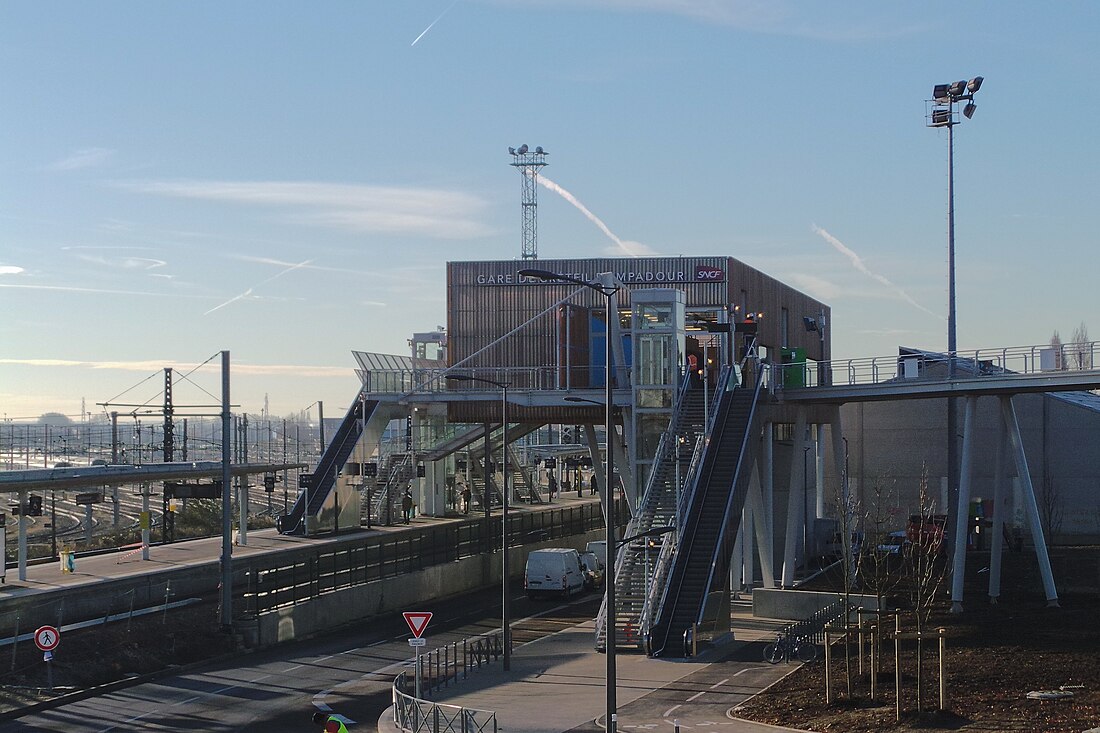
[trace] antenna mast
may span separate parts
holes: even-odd
[[[544,157],[549,154],[540,146],[535,147],[534,151],[530,151],[528,145],[524,144],[517,148],[508,149],[513,158],[512,164],[522,175],[522,260],[537,260],[537,177],[540,169],[547,164]]]

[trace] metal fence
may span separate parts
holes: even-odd
[[[393,687],[394,722],[400,729],[413,733],[498,733],[497,721],[495,712],[436,703],[417,698],[407,693],[407,673],[403,673],[396,678]]]
[[[779,633],[788,644],[795,639],[804,639],[820,645],[825,641],[824,630],[825,626],[855,610],[854,606],[841,598],[818,610],[805,619],[794,622],[784,627]]]
[[[310,600],[323,594],[482,554],[489,551],[499,550],[502,536],[500,515],[465,522],[425,528],[393,537],[371,537],[336,547],[322,548],[311,554],[290,560],[276,558],[256,562],[247,570],[241,613],[252,615]],[[509,546],[516,546],[574,536],[601,528],[604,524],[600,505],[591,503],[548,510],[517,513],[509,516]],[[619,515],[625,514],[625,507],[619,506]]]

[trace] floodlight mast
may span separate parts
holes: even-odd
[[[984,78],[978,75],[967,82],[960,81],[949,84],[938,84],[934,86],[930,112],[927,125],[931,127],[946,127],[948,131],[948,229],[949,283],[948,334],[948,379],[954,381],[956,374],[957,336],[956,305],[954,193],[953,128],[959,123],[955,116],[956,105],[963,101],[967,102],[963,110],[964,118],[971,119],[975,111],[974,94],[981,88]],[[947,458],[949,499],[956,499],[958,490],[957,451],[956,434],[957,430],[956,401],[954,397],[949,397],[947,407]],[[961,521],[958,510],[952,511],[949,505],[946,509],[956,523]],[[953,598],[953,611],[961,609],[961,604]],[[956,546],[952,551],[959,552]]]
[[[537,259],[537,177],[540,169],[546,165],[545,158],[548,153],[539,145],[532,151],[524,144],[517,148],[508,147],[509,154],[514,158],[511,164],[521,173],[522,179],[521,199],[522,217],[522,259],[527,260]]]

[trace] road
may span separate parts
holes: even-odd
[[[220,661],[190,672],[57,707],[0,725],[0,733],[23,731],[64,731],[68,733],[106,733],[110,731],[195,731],[249,733],[316,731],[310,717],[317,710],[330,710],[355,722],[347,724],[351,731],[373,731],[380,713],[390,704],[392,679],[403,669],[412,667],[407,627],[399,614],[390,619],[372,621],[357,629],[348,629],[321,637]],[[499,590],[491,590],[437,603],[425,603],[412,610],[427,610],[436,614],[427,631],[428,649],[499,629]],[[572,626],[597,614],[600,596],[586,593],[569,603],[537,602],[526,599],[518,587],[513,589],[513,633],[516,644]]]

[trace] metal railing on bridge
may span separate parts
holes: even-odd
[[[771,383],[778,388],[784,386],[821,386],[823,378],[831,386],[871,385],[895,380],[926,379],[930,367],[942,366],[945,370],[950,361],[948,353],[914,351],[886,356],[816,362],[809,361],[768,365],[772,375]],[[975,379],[997,375],[1027,375],[1100,370],[1100,342],[1053,345],[1049,344],[956,351],[957,379]]]
[[[244,615],[253,616],[278,608],[304,602],[328,593],[454,561],[499,549],[502,535],[500,516],[482,518],[403,532],[396,536],[373,536],[332,547],[319,548],[312,554],[289,561],[273,558],[269,561],[257,561],[248,569],[242,603],[238,606]],[[510,546],[570,537],[602,528],[604,524],[601,507],[594,502],[561,508],[510,514],[508,535]],[[619,518],[625,517],[625,507],[619,504]]]

